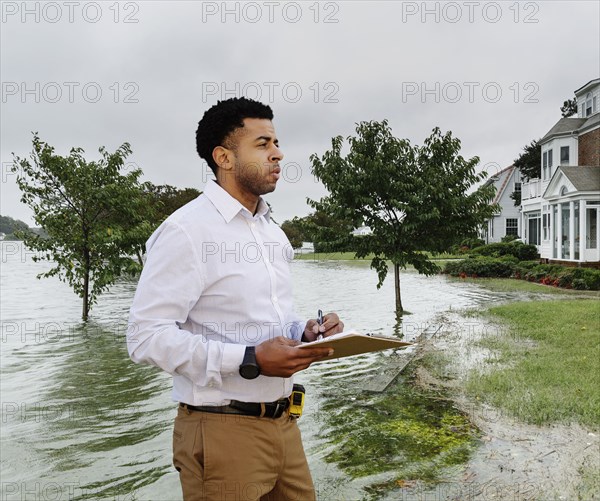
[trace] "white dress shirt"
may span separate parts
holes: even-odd
[[[155,365],[173,375],[173,400],[194,405],[226,405],[233,399],[248,402],[269,402],[288,396],[292,388],[292,379],[262,376],[252,380],[243,379],[238,372],[247,345],[257,345],[266,340],[281,336],[300,340],[306,323],[299,321],[293,310],[292,288],[289,264],[294,252],[283,231],[270,220],[270,211],[261,197],[255,216],[216,183],[209,180],[203,194],[176,211],[161,224],[147,242],[147,257],[130,312],[127,340],[129,353],[133,361]]]

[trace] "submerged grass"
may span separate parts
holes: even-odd
[[[490,361],[485,370],[476,370],[467,381],[467,390],[475,397],[507,411],[514,417],[525,422],[539,425],[576,422],[594,429],[600,428],[600,301],[593,299],[570,299],[561,301],[521,302],[490,308],[489,314],[511,327],[505,332],[495,332],[493,336],[485,337],[480,341],[481,345],[497,352],[498,357]]]
[[[401,376],[383,394],[357,393],[355,388],[339,389],[349,395],[336,394],[327,405],[328,437],[337,447],[325,459],[334,462],[353,478],[362,477],[390,471],[390,480],[372,483],[366,490],[367,495],[374,499],[395,488],[415,481],[426,482],[437,482],[452,466],[465,464],[478,442],[478,432],[471,424],[467,416],[460,412],[451,401],[430,390],[421,389],[412,383],[412,376]],[[351,402],[351,405],[340,406],[340,402]]]

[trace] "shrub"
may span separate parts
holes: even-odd
[[[574,278],[572,284],[573,289],[582,290],[589,290],[589,289],[585,280],[578,278]]]
[[[517,262],[514,256],[509,255],[498,258],[474,255],[470,255],[467,259],[446,262],[443,272],[454,276],[489,277],[507,278],[511,277],[564,288],[572,288],[580,290],[600,290],[600,270],[584,268],[575,268],[552,264],[542,264],[532,261],[525,261]]]
[[[456,276],[489,277],[498,277],[507,278],[512,276],[515,265],[511,260],[505,260],[486,257],[476,257],[476,258],[447,262],[443,272]]]
[[[490,244],[474,248],[471,253],[484,256],[499,257],[506,255],[512,255],[520,261],[526,261],[538,259],[539,257],[537,249],[534,245],[525,244],[519,240],[515,240],[510,242],[503,242]]]

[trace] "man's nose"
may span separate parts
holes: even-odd
[[[274,161],[280,161],[283,159],[284,155],[280,148],[278,146],[274,146],[273,150],[271,154],[271,160]]]

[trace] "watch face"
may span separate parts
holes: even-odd
[[[244,364],[246,365],[241,365],[239,371],[241,376],[246,379],[255,379],[260,373],[260,371],[258,365],[252,364]]]

